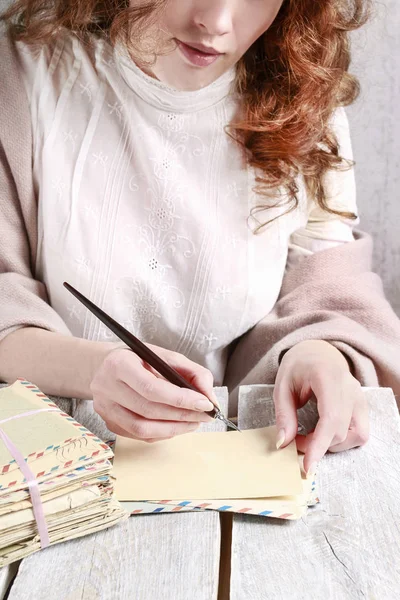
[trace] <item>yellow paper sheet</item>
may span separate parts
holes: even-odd
[[[116,478],[116,495],[119,501],[184,499],[265,498],[272,496],[294,495],[302,493],[302,483],[295,442],[284,449],[276,450],[276,427],[265,428],[240,432],[186,434],[173,439],[152,444],[119,437],[115,446],[114,474]]]

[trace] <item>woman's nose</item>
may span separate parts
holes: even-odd
[[[195,24],[210,36],[221,36],[228,33],[232,30],[233,14],[233,4],[231,0],[211,0],[205,1],[203,0],[200,7],[196,10],[194,17]]]

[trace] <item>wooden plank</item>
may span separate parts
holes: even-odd
[[[247,516],[234,516],[232,538],[231,586],[231,600],[276,600],[322,598],[329,600],[343,600],[368,599],[391,600],[398,597],[400,588],[400,529],[399,525],[400,467],[400,420],[394,397],[391,389],[364,389],[371,411],[371,439],[365,447],[344,453],[327,455],[321,463],[317,474],[321,504],[309,510],[308,516],[297,522],[277,521]],[[272,386],[254,386],[242,389],[239,401],[239,425],[243,428],[266,426],[273,422]],[[311,428],[316,417],[315,412],[307,413],[303,410],[299,418],[306,429]]]
[[[200,600],[213,600],[217,598],[220,554],[220,522],[218,512],[134,516],[122,524],[109,530],[49,548],[23,560],[10,592],[9,600],[90,600],[111,598],[115,600],[153,600],[158,597],[167,600],[186,600],[191,597]],[[110,435],[99,418],[93,413],[90,402],[79,402],[74,413],[75,418],[104,439],[110,439]],[[222,410],[227,408],[228,396],[226,388],[215,388]],[[205,430],[225,430],[221,422],[201,427]]]
[[[19,562],[12,564],[7,566],[0,569],[0,600],[4,600],[5,598],[11,583],[13,579],[17,574]]]
[[[89,600],[100,599],[127,600],[152,600],[159,598],[170,600],[186,600],[193,597],[200,600],[216,599],[218,580],[219,556],[219,520],[217,513],[183,513],[160,515],[136,516],[110,530],[52,547],[23,560],[10,592],[9,600]]]

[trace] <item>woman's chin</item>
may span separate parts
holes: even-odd
[[[193,64],[184,56],[178,48],[173,53],[166,56],[160,56],[152,67],[152,73],[158,80],[172,88],[181,91],[197,91],[211,84],[223,74],[228,68],[223,63],[220,56],[214,63],[204,67],[200,67]]]

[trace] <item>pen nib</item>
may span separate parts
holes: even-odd
[[[224,419],[224,421],[228,428],[230,428],[239,432],[241,432],[241,430],[231,421],[227,419]]]
[[[229,428],[240,432],[241,430],[231,421],[225,417],[221,410],[217,407],[216,408],[214,412],[214,418],[219,420],[221,421]]]

